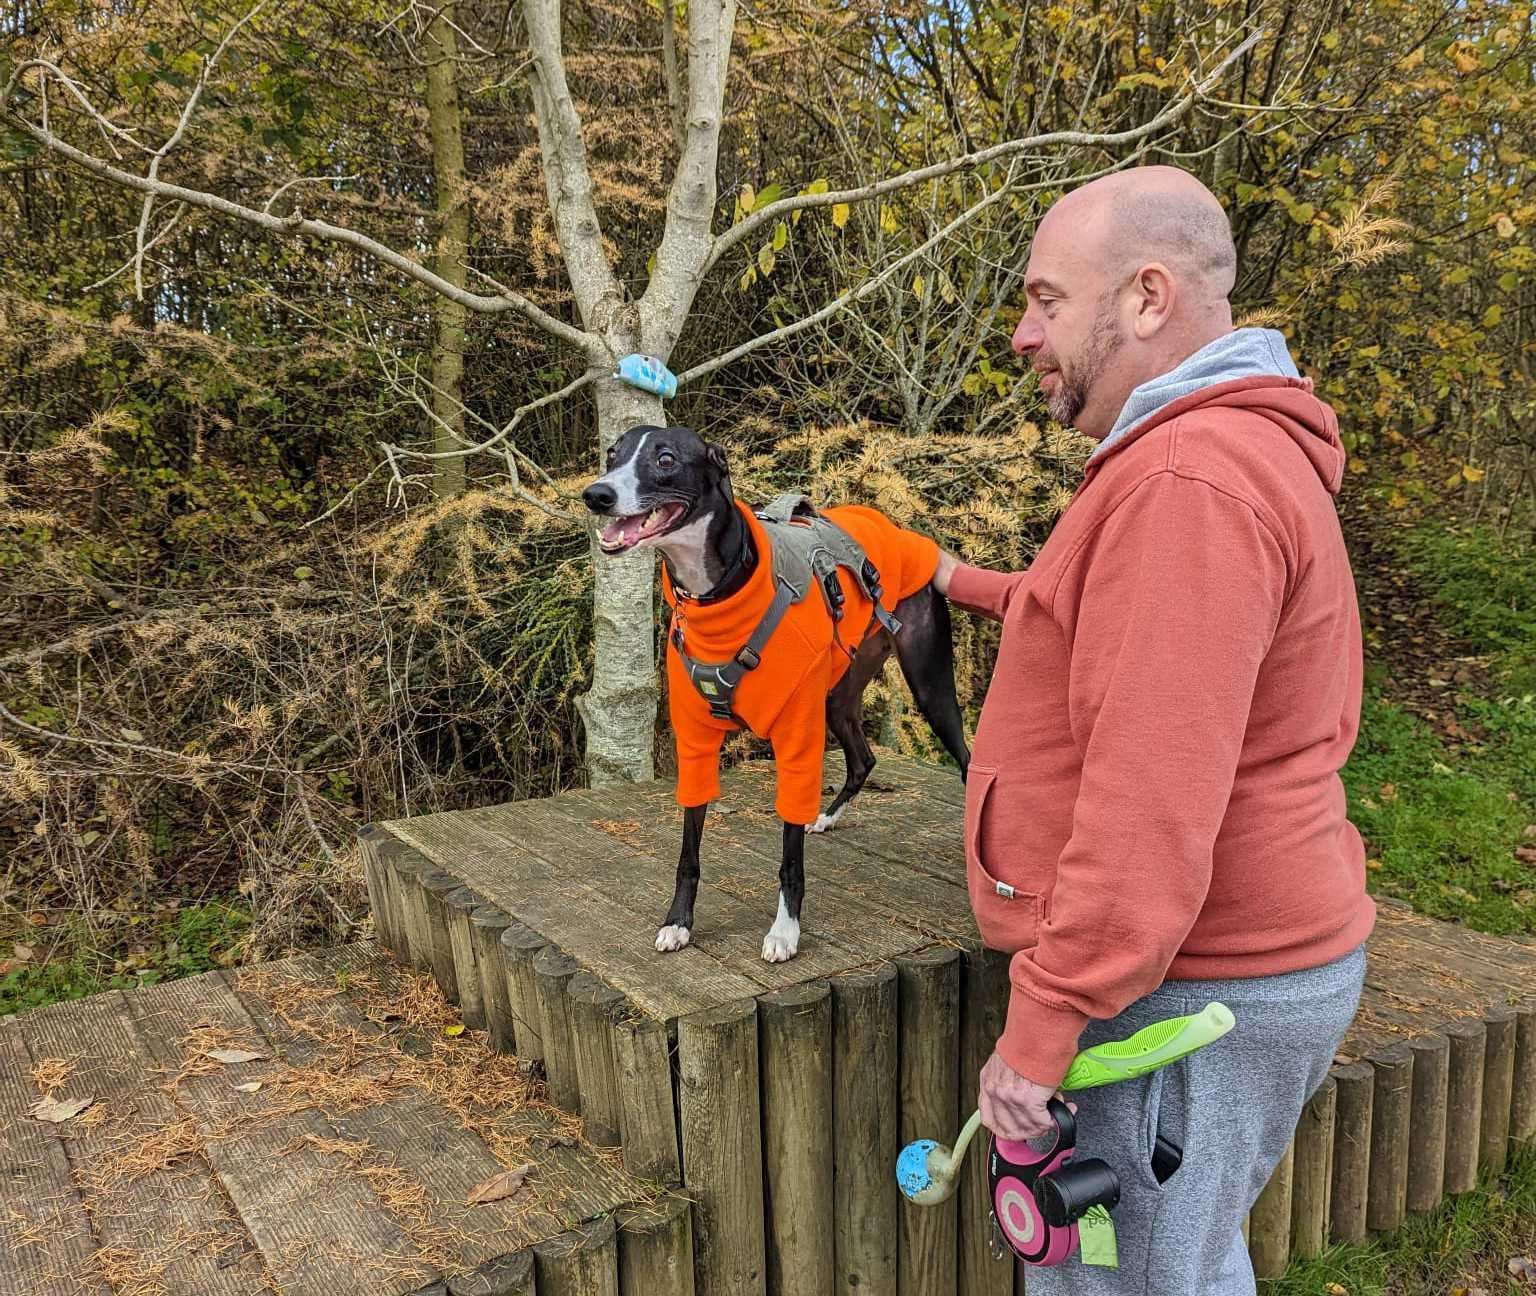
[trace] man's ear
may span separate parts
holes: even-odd
[[[714,443],[706,443],[707,458],[711,464],[723,472],[728,472],[728,462],[726,453],[722,447]]]

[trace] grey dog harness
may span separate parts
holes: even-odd
[[[844,614],[845,594],[836,574],[839,567],[849,570],[862,594],[873,603],[875,620],[893,635],[902,625],[881,602],[882,587],[878,570],[855,539],[817,511],[807,496],[790,493],[778,497],[755,515],[763,525],[771,550],[774,596],[768,608],[742,648],[728,662],[704,662],[690,656],[684,648],[684,618],[680,609],[674,614],[670,639],[692,682],[716,718],[746,726],[734,710],[734,696],[743,678],[760,664],[764,650],[787,610],[808,596],[813,583],[820,591],[832,622],[834,639],[849,656],[853,655],[840,638],[839,624]]]

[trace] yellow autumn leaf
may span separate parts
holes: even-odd
[[[1471,465],[1463,465],[1461,474],[1466,481],[1470,483],[1476,483],[1482,480],[1486,474],[1485,470]]]
[[[833,205],[832,212],[832,220],[835,227],[841,229],[846,225],[850,214],[850,206],[846,203],[838,203]]]
[[[1495,230],[1501,238],[1508,239],[1514,237],[1517,230],[1513,221],[1508,214],[1500,214],[1495,221]]]
[[[1406,496],[1399,490],[1394,490],[1388,498],[1388,503],[1391,508],[1396,509],[1400,509],[1405,508],[1408,502]]]
[[[787,245],[788,233],[788,225],[781,219],[776,225],[772,241],[772,247],[775,252],[782,250]]]
[[[758,266],[764,276],[771,275],[776,261],[772,247],[765,243],[760,249],[757,260]]]
[[[924,289],[924,279],[920,274],[913,277],[912,286],[912,291],[915,296],[921,297]]]
[[[458,1023],[453,1025],[448,1026],[443,1029],[443,1035],[447,1037],[454,1038],[462,1035],[466,1029],[464,1023]]]
[[[899,228],[894,211],[890,206],[882,205],[881,210],[880,222],[882,230],[888,234],[895,234]]]
[[[741,190],[738,201],[744,213],[750,214],[755,204],[755,190],[751,184],[744,184]]]
[[[1366,472],[1366,465],[1364,461],[1358,457],[1351,457],[1348,463],[1348,470],[1355,475]]]

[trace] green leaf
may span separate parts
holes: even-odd
[[[775,252],[780,251],[786,246],[788,238],[788,226],[785,221],[779,220],[776,225],[772,240],[772,247]]]

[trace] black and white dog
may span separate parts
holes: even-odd
[[[627,432],[610,448],[604,474],[582,492],[591,512],[611,520],[599,535],[599,545],[611,556],[650,546],[660,551],[675,585],[713,600],[726,598],[744,585],[754,568],[753,535],[734,501],[725,452],[687,428],[640,425]],[[876,765],[861,725],[861,694],[893,650],[918,707],[965,777],[970,758],[955,690],[950,620],[947,601],[930,583],[892,608],[901,626],[894,635],[878,624],[871,625],[845,674],[827,695],[826,721],[845,754],[845,784],[810,832],[831,829]],[[763,944],[763,957],[772,962],[792,958],[798,950],[800,909],[804,891],[803,860],[805,825],[784,824],[778,915]],[[688,943],[700,873],[699,852],[707,806],[686,809],[674,897],[655,939],[658,951],[678,950]]]

